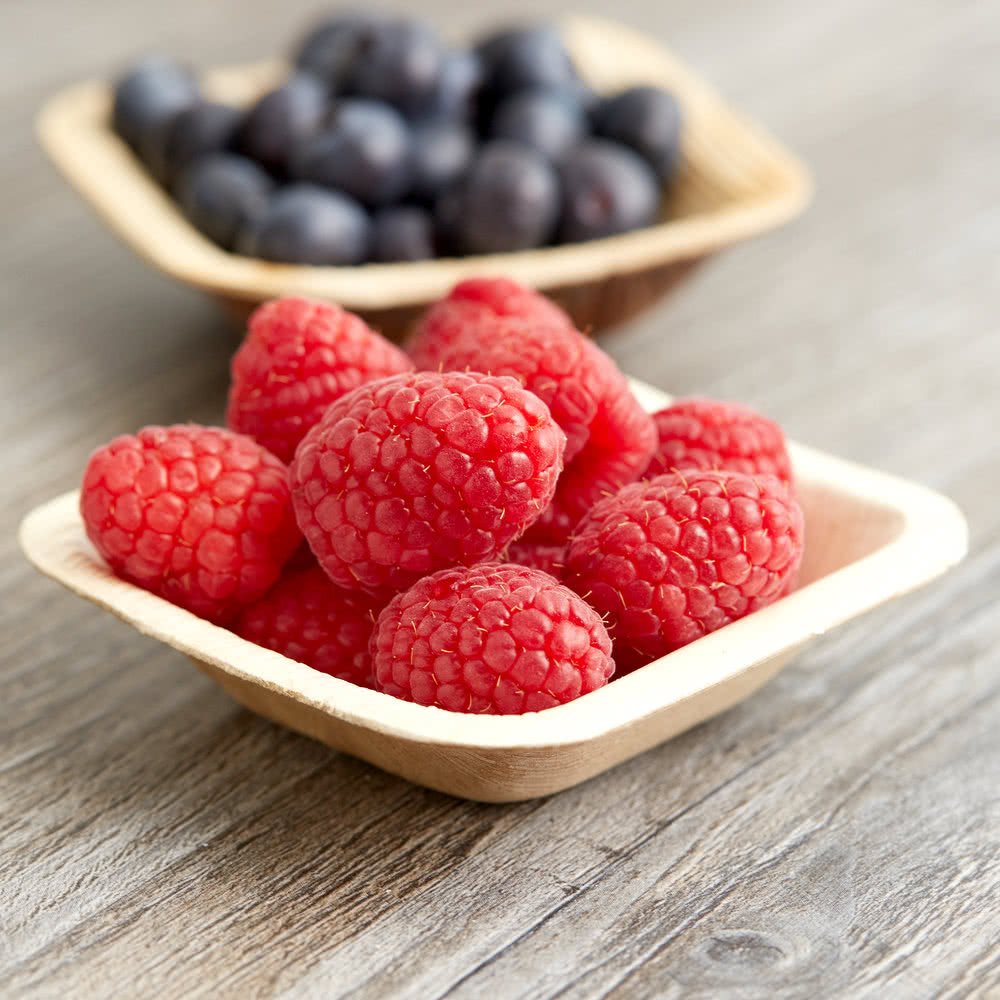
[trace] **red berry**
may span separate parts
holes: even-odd
[[[399,590],[438,568],[493,559],[538,516],[551,499],[562,464],[565,439],[544,403],[513,379],[476,374],[419,372],[401,375],[364,385],[336,401],[300,444],[290,470],[297,519],[320,564],[334,582],[351,590],[359,586],[373,593]]]
[[[561,579],[564,568],[566,549],[564,545],[530,541],[522,538],[511,543],[508,548],[505,560],[511,563],[541,570],[548,573],[556,579]]]
[[[376,689],[403,699],[459,712],[494,714],[515,714],[543,710],[574,699],[604,685],[614,670],[610,640],[601,618],[586,602],[542,571],[513,565],[496,563],[444,570],[423,579],[394,598],[378,617],[371,643]]]
[[[680,399],[653,415],[659,438],[659,444],[646,472],[647,479],[677,469],[726,469],[751,475],[772,474],[791,486],[792,470],[784,435],[779,425],[744,405],[703,398]]]
[[[456,285],[445,300],[451,303],[457,317],[464,310],[475,311],[486,317],[505,316],[533,320],[540,323],[562,325],[573,327],[570,317],[552,301],[538,292],[508,278],[498,277],[467,278]]]
[[[249,435],[286,462],[290,462],[299,441],[334,400],[367,381],[411,370],[413,366],[407,355],[369,328],[360,318],[330,303],[297,298],[285,298],[265,303],[251,315],[247,337],[234,356],[226,419],[229,428]]]
[[[752,477],[736,472],[686,470],[629,485],[617,495],[600,502],[578,526],[567,552],[566,582],[608,618],[619,672],[652,660],[775,601],[782,595],[801,562],[804,534],[802,510],[783,483],[771,476]]]
[[[643,411],[614,362],[572,326],[567,316],[544,297],[507,279],[480,279],[459,284],[446,298],[432,306],[422,320],[409,349],[418,367],[441,370],[475,370],[516,377],[548,405],[556,422],[567,434],[566,469],[558,485],[554,502],[530,534],[535,540],[564,541],[577,521],[601,497],[640,477],[657,443],[652,418]]]
[[[638,478],[646,467],[656,441],[655,427],[649,414],[643,410],[612,360],[592,346],[593,353],[598,356],[597,366],[604,368],[608,385],[617,385],[616,391],[608,392],[599,404],[586,446],[569,462],[559,482],[554,500],[528,535],[533,540],[566,542],[581,518],[597,503]]]
[[[233,627],[233,631],[258,645],[271,649],[320,671],[365,687],[373,687],[371,664],[368,646],[376,615],[383,603],[361,593],[351,593],[335,586],[314,562],[310,567],[285,572],[277,583],[265,596],[243,611]]]
[[[120,436],[94,452],[85,470],[80,500],[81,513],[89,539],[116,574],[208,620],[224,623],[268,591],[302,539],[294,520],[285,465],[250,438],[219,428],[183,425],[168,427],[148,427],[133,435]]]

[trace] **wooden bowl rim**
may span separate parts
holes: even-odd
[[[232,298],[255,301],[289,293],[333,299],[349,308],[374,310],[419,305],[445,294],[457,281],[473,276],[501,273],[542,290],[563,287],[641,271],[675,261],[691,260],[780,225],[804,210],[813,190],[806,167],[759,126],[732,112],[712,89],[663,48],[629,28],[597,17],[571,16],[560,22],[569,44],[578,54],[599,43],[602,49],[629,52],[628,67],[642,79],[671,86],[681,101],[687,118],[685,145],[713,151],[719,141],[730,151],[752,159],[756,170],[766,173],[766,183],[751,194],[735,197],[722,208],[659,223],[646,229],[590,242],[514,253],[397,264],[366,264],[354,267],[316,267],[265,262],[224,252],[195,230],[107,125],[111,88],[106,82],[90,81],[74,84],[53,96],[40,111],[36,125],[38,137],[53,162],[118,235],[154,266],[188,284]],[[282,70],[272,62],[218,70],[205,75],[206,88],[230,95],[258,89]]]
[[[465,715],[409,703],[347,683],[253,644],[111,574],[86,542],[74,490],[39,506],[25,517],[18,534],[22,550],[39,571],[132,625],[137,630],[238,679],[278,693],[356,727],[429,746],[490,750],[539,748],[589,743],[716,687],[720,691],[758,665],[931,580],[961,560],[967,551],[967,526],[961,511],[949,498],[919,485],[795,444],[790,445],[799,481],[834,489],[864,503],[887,519],[886,541],[868,555],[813,581],[775,604],[696,641],[574,702],[541,712],[515,716]],[[658,409],[670,398],[643,383],[632,384],[645,406]]]

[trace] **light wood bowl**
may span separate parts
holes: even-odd
[[[928,581],[963,559],[968,544],[964,516],[950,500],[925,488],[794,444],[792,454],[807,522],[806,553],[799,590],[774,605],[730,625],[569,704],[539,713],[509,717],[463,715],[409,703],[339,680],[253,644],[112,575],[85,538],[75,491],[46,503],[27,516],[19,530],[22,549],[39,570],[149,635],[179,650],[248,709],[409,780],[459,797],[494,802],[530,799],[571,787],[725,710],[751,695],[814,637]],[[651,386],[632,384],[647,408],[658,409],[669,399]]]
[[[159,270],[218,297],[240,321],[259,301],[294,293],[333,300],[360,314],[387,335],[399,339],[425,305],[444,295],[459,279],[475,275],[504,274],[556,297],[581,328],[595,332],[620,323],[649,307],[711,253],[789,221],[805,207],[812,188],[805,168],[760,128],[731,111],[713,91],[660,46],[636,32],[615,23],[588,17],[573,17],[562,22],[563,33],[584,76],[598,89],[608,91],[638,83],[660,83],[677,93],[685,115],[681,172],[664,201],[663,222],[646,229],[598,241],[509,254],[361,267],[315,267],[269,263],[224,252],[197,232],[109,127],[111,93],[107,82],[84,82],[55,95],[41,111],[36,128],[43,146],[64,175],[125,241]],[[275,63],[213,71],[203,80],[206,92],[222,100],[247,103],[287,70]]]

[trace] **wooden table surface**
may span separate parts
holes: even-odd
[[[15,525],[32,505],[75,485],[90,449],[117,433],[151,422],[220,421],[232,340],[213,305],[151,272],[113,239],[45,163],[31,135],[32,114],[52,89],[82,76],[108,73],[153,41],[202,65],[265,55],[293,33],[310,0],[74,4],[38,0],[3,6],[0,292],[2,469],[0,723],[0,994],[5,996],[588,997],[1000,996],[1000,610],[1000,449],[1000,269],[998,10],[994,3],[839,0],[833,3],[620,0],[613,13],[665,40],[806,158],[817,177],[817,202],[800,223],[719,258],[652,315],[605,342],[625,369],[667,388],[743,399],[774,414],[797,439],[945,490],[965,508],[973,533],[970,558],[947,578],[816,643],[762,693],[717,720],[559,797],[513,806],[474,805],[423,790],[262,721],[235,706],[183,659],[34,574],[16,551]],[[474,6],[435,0],[421,5],[456,30],[486,22]],[[505,16],[532,15],[538,5],[512,0]]]

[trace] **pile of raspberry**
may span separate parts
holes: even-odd
[[[185,425],[149,428],[117,438],[92,454],[84,476],[79,505],[88,536],[114,573],[221,627],[328,675],[423,705],[466,713],[521,714],[562,705],[785,596],[794,587],[803,551],[804,525],[783,432],[778,425],[745,406],[700,398],[682,399],[652,415],[643,410],[617,366],[550,300],[505,278],[463,281],[425,313],[404,352],[337,305],[294,297],[260,306],[233,361],[226,428]]]

